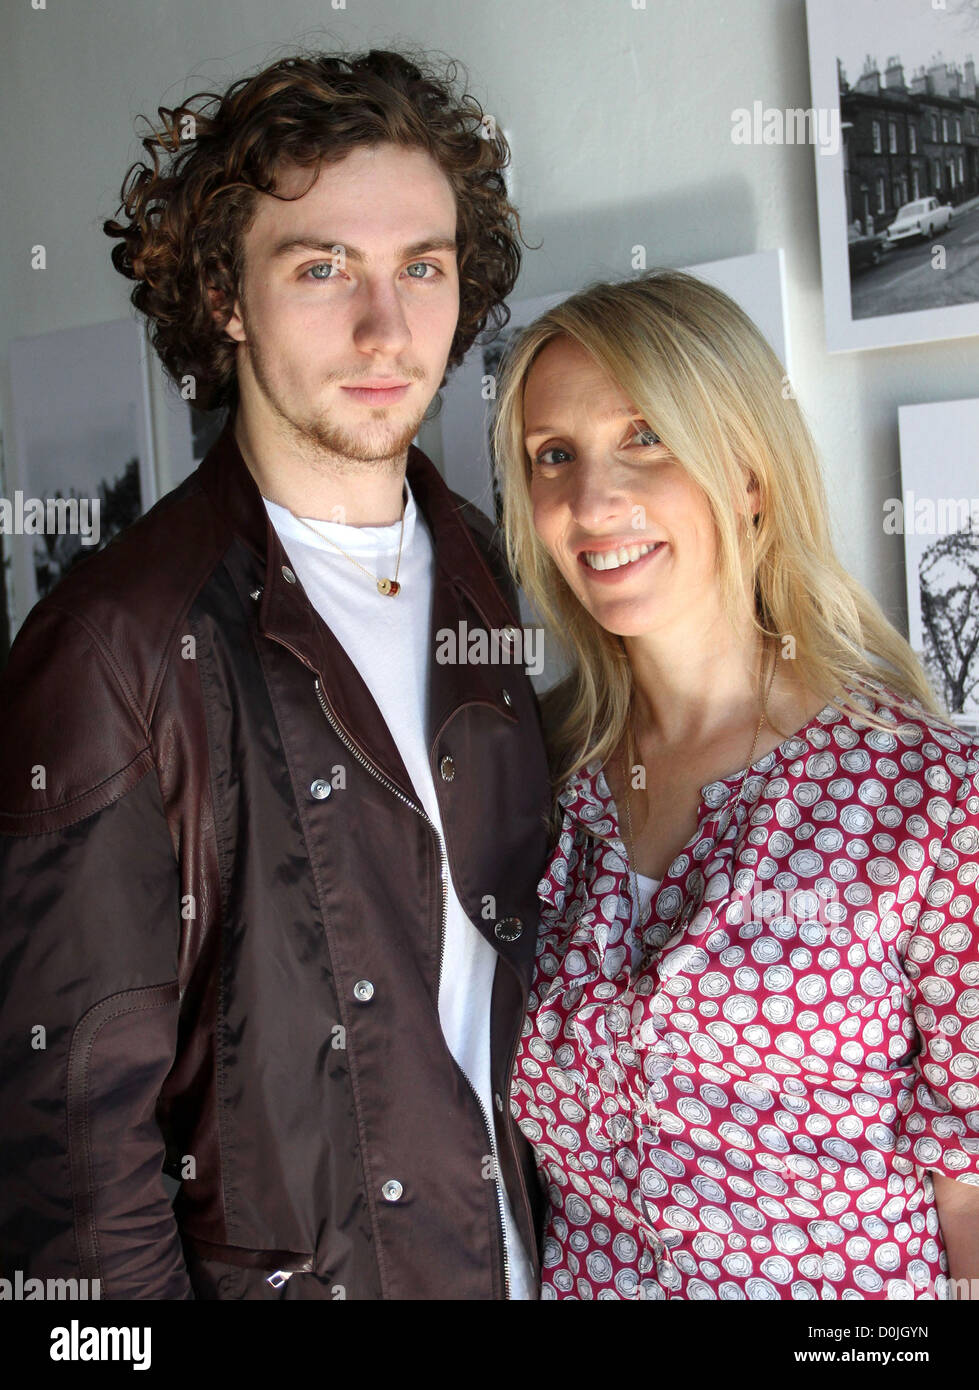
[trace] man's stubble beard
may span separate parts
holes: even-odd
[[[430,403],[413,419],[400,426],[374,418],[360,431],[354,432],[330,420],[327,415],[300,417],[289,414],[273,385],[264,352],[253,339],[248,344],[249,361],[255,379],[273,410],[281,429],[289,436],[292,444],[308,455],[311,463],[326,463],[335,470],[345,472],[363,472],[379,468],[394,472],[401,471],[408,448],[418,431]],[[383,411],[387,407],[373,407],[371,413]],[[327,376],[327,383],[334,378]]]

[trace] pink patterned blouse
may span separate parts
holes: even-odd
[[[893,732],[876,730],[830,706],[751,767],[742,798],[720,845],[713,843],[745,770],[703,787],[697,828],[653,891],[648,921],[637,939],[625,846],[605,775],[594,761],[569,779],[560,797],[564,824],[544,877],[536,972],[511,1087],[511,1108],[533,1148],[550,1206],[544,1249],[542,1298],[629,1299],[908,1299],[948,1297],[948,1268],[929,1169],[979,1187],[979,743],[922,715],[910,721],[888,706],[895,692],[880,685],[876,708],[895,723]]]

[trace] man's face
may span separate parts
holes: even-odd
[[[292,202],[259,193],[254,220],[245,235],[241,292],[226,332],[240,344],[237,367],[242,406],[293,442],[361,463],[403,456],[441,382],[458,319],[459,291],[455,244],[456,208],[451,185],[427,152],[387,144],[357,148],[337,164],[323,166],[308,193]],[[309,171],[289,167],[277,180],[277,191],[291,198],[309,182]]]

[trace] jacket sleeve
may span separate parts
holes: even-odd
[[[50,598],[35,608],[15,642],[0,681],[0,1152],[0,1267],[5,1278],[98,1279],[101,1299],[193,1299],[170,1200],[161,1179],[166,1146],[157,1117],[158,1095],[175,1058],[179,1001],[177,966],[180,932],[179,876],[144,718],[103,637],[81,615],[61,611]]]

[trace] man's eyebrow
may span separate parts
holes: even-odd
[[[368,259],[364,251],[336,239],[330,240],[311,234],[299,234],[279,241],[272,247],[271,258],[277,259],[302,250],[312,250],[333,255],[337,247],[342,249],[346,260],[361,263]],[[434,235],[402,247],[396,253],[397,260],[404,260],[434,252],[456,253],[457,247],[455,239],[439,235]]]

